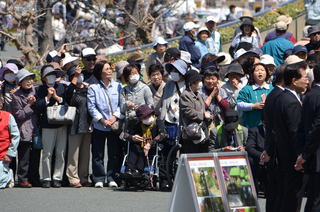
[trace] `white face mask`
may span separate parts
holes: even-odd
[[[16,80],[16,75],[13,73],[6,73],[4,76],[4,78],[7,82],[12,83]]]
[[[130,84],[135,84],[139,81],[140,77],[139,74],[134,74],[136,75],[131,76],[129,79]]]
[[[169,76],[171,80],[175,81],[176,82],[180,80],[180,74],[176,72],[171,72]]]
[[[81,73],[77,80],[77,83],[83,83],[84,79],[83,73],[82,75]]]
[[[50,75],[45,77],[47,78],[47,83],[48,87],[53,87],[55,83],[56,79],[56,76],[54,75]]]
[[[148,126],[152,124],[154,121],[155,120],[153,116],[150,117],[150,118],[143,120],[142,121],[143,124]]]

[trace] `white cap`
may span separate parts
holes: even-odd
[[[73,62],[78,60],[78,57],[74,57],[72,56],[68,53],[64,53],[65,55],[65,56],[62,60],[62,67],[69,63]]]
[[[285,64],[289,65],[292,64],[298,63],[304,61],[304,60],[295,55],[291,55],[287,57],[285,61]]]
[[[51,51],[48,53],[53,59],[55,56],[58,56],[58,52],[55,50]]]
[[[96,53],[94,49],[92,48],[84,48],[81,53],[82,57],[95,56],[96,56]]]
[[[165,45],[169,43],[162,37],[158,37],[153,45],[153,47],[157,46],[158,45]]]
[[[211,33],[210,32],[207,27],[201,27],[198,31],[199,35],[202,31],[207,31],[209,33],[209,37]]]
[[[276,66],[275,61],[274,63],[274,58],[271,56],[267,54],[263,55],[260,57],[260,63],[264,64],[265,65],[272,65]]]
[[[187,63],[190,64],[192,64],[191,59],[191,54],[189,52],[181,50],[181,52],[180,50],[181,54],[180,59],[181,59]]]
[[[242,49],[237,50],[235,54],[234,55],[234,59],[237,59],[243,55],[247,52],[245,49],[241,48]]]
[[[193,22],[188,22],[184,24],[183,27],[184,31],[187,31],[185,32],[192,30],[192,29],[196,29],[200,27]]]
[[[206,19],[206,23],[210,22],[211,21],[215,22],[216,23],[220,22],[219,21],[219,17],[215,16],[208,16]]]
[[[227,65],[231,64],[232,60],[232,58],[230,54],[223,52],[219,52],[217,55],[218,57],[223,56],[225,56],[225,58],[221,63],[220,61],[219,65]]]

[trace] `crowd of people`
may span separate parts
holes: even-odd
[[[18,186],[26,188],[39,185],[44,188],[68,186],[77,188],[91,186],[101,188],[106,185],[113,188],[122,186],[123,182],[118,174],[126,153],[126,166],[123,174],[127,177],[141,176],[149,165],[148,155],[157,147],[161,159],[166,159],[172,147],[181,143],[181,153],[200,153],[232,151],[247,151],[257,190],[264,192],[267,200],[266,211],[297,211],[306,190],[308,199],[305,211],[317,211],[319,207],[319,143],[317,137],[319,130],[319,121],[320,52],[320,25],[307,26],[303,32],[305,37],[298,42],[287,29],[292,20],[289,16],[279,16],[274,31],[269,33],[263,43],[258,28],[253,25],[253,16],[241,16],[242,24],[236,31],[228,53],[222,52],[221,35],[216,30],[216,17],[208,17],[205,26],[200,28],[194,22],[187,22],[183,27],[185,34],[180,41],[179,48],[169,48],[166,40],[160,36],[153,45],[155,52],[145,58],[137,53],[130,55],[128,60],[112,64],[98,55],[93,48],[82,48],[80,57],[73,56],[65,50],[49,52],[40,71],[41,82],[35,84],[35,74],[28,71],[18,59],[9,59],[0,71],[1,88],[0,133],[0,188]],[[75,107],[74,117],[59,122],[52,117],[57,108],[70,110]],[[164,169],[165,164],[160,161],[160,190],[170,191],[172,185]],[[107,145],[108,162],[105,169],[105,145]],[[92,173],[89,173],[90,155],[92,159]]]

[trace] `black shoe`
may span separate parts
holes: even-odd
[[[51,186],[51,181],[43,181],[42,186],[42,188],[50,188]]]
[[[61,186],[61,181],[54,180],[53,183],[52,187],[53,186],[55,188],[60,188]]]

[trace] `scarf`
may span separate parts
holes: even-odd
[[[155,125],[156,121],[156,120],[149,126],[147,126],[142,123],[141,125],[142,131],[142,136],[144,139],[143,143],[142,141],[141,144],[142,149],[147,143],[151,143],[152,141],[152,130]]]

